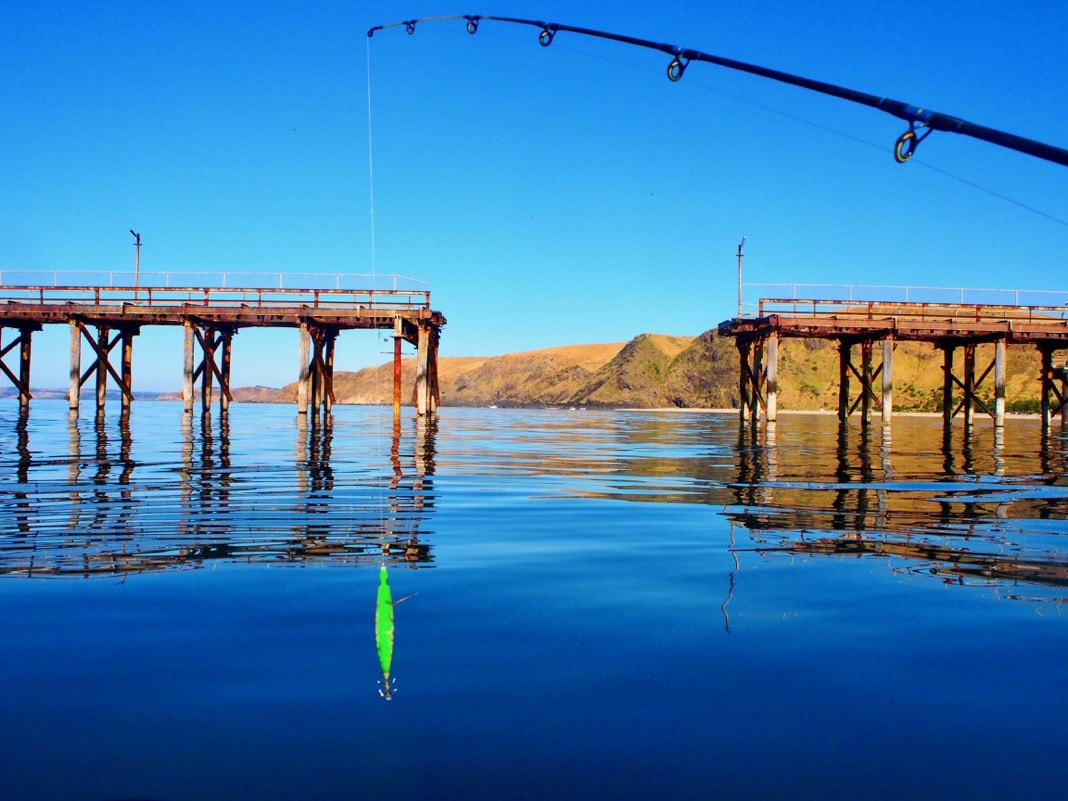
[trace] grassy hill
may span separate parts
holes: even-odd
[[[439,372],[443,405],[498,406],[558,405],[571,406],[659,408],[733,408],[737,406],[738,356],[733,342],[711,331],[695,337],[642,334],[627,343],[577,345],[489,357],[440,357]],[[786,339],[780,344],[779,377],[779,408],[809,410],[837,408],[838,357],[835,343],[819,340]],[[903,411],[937,411],[941,409],[942,353],[925,343],[897,343],[894,358],[894,406]],[[1039,397],[1039,357],[1034,349],[1009,347],[1006,360],[1007,407],[1011,411],[1036,411]],[[355,372],[340,372],[335,375],[335,394],[339,403],[388,404],[392,399],[392,363]],[[407,404],[411,398],[415,367],[414,358],[402,362],[402,397]],[[980,375],[993,358],[993,345],[977,347],[977,369]],[[297,398],[295,383],[280,390],[278,400],[292,402]],[[978,393],[992,405],[992,378]],[[960,373],[963,356],[958,350],[955,370]],[[877,366],[881,357],[877,347],[873,364]]]

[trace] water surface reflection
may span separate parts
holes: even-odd
[[[237,415],[173,415],[174,407],[163,403],[116,417],[61,417],[42,403],[33,416],[1,420],[0,572],[22,575],[99,575],[203,566],[214,560],[299,564],[383,561],[426,566],[436,561],[426,525],[437,508],[436,474],[442,472],[472,492],[535,498],[577,498],[658,505],[697,504],[713,508],[730,522],[731,554],[879,557],[895,571],[959,584],[992,587],[1007,595],[1060,601],[1068,579],[1063,520],[1068,519],[1068,450],[1063,436],[1041,436],[1037,421],[1012,420],[1002,432],[980,426],[943,433],[939,419],[898,417],[892,430],[840,423],[831,415],[787,415],[775,426],[740,429],[733,416],[639,412],[574,413],[535,411],[446,410],[440,419],[394,421],[376,411],[345,410],[343,418],[294,416],[288,408],[241,409]]]
[[[14,449],[0,451],[0,466],[9,477],[0,486],[0,573],[30,576],[63,575],[109,575],[201,566],[212,560],[298,564],[310,562],[400,561],[414,566],[433,563],[432,548],[420,539],[431,504],[434,437],[425,433],[416,446],[416,428],[387,430],[368,426],[346,431],[346,447],[335,456],[336,427],[329,416],[313,423],[287,415],[263,428],[253,417],[236,431],[229,414],[184,414],[167,421],[152,408],[141,421],[126,414],[111,420],[102,413],[83,420],[71,414],[63,427],[46,418],[37,426],[26,415],[13,422]],[[345,481],[339,484],[335,475],[338,460],[344,467]],[[60,431],[68,440],[58,449]]]
[[[962,438],[959,451],[954,449],[954,432],[942,438],[940,449],[932,449],[929,443],[936,430],[927,420],[896,421],[892,432],[845,425],[832,432],[828,424],[815,419],[802,431],[792,427],[786,437],[764,430],[739,444],[738,473],[731,483],[723,514],[750,534],[751,543],[743,549],[765,554],[859,556],[878,556],[888,561],[896,572],[937,577],[944,582],[992,587],[1006,596],[1061,602],[1068,582],[1064,520],[1068,515],[1068,483],[1063,472],[1065,440],[1048,438],[1029,452],[1019,431],[1008,448],[1003,432],[988,431]],[[834,465],[826,462],[827,451],[814,443],[821,433],[835,436]]]

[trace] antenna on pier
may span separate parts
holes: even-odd
[[[743,251],[747,236],[743,235],[742,239],[738,246],[737,255],[737,282],[738,300],[737,317],[742,318],[743,297]]]

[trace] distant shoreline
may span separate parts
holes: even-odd
[[[739,409],[721,408],[693,408],[671,407],[654,408],[622,407],[615,411],[640,412],[692,413],[726,414],[739,415]],[[777,414],[788,416],[807,415],[830,416],[837,416],[837,411],[824,409],[818,410],[786,409],[779,409]],[[940,418],[944,415],[940,412],[924,412],[893,410],[893,416]],[[1015,419],[1041,419],[1041,414],[1006,412],[1004,417]],[[976,420],[991,419],[988,414],[976,415]],[[881,418],[881,414],[873,411],[872,418]],[[853,414],[850,419],[859,418],[860,414]]]
[[[452,405],[445,403],[440,408],[447,409],[477,408],[498,410],[535,409],[562,411],[606,411],[680,414],[685,413],[724,415],[739,415],[737,408],[670,407],[626,407],[533,404],[529,405]],[[156,392],[144,391],[140,393],[140,402],[180,403],[182,399],[171,392]],[[784,416],[837,416],[837,410],[778,409],[778,414]],[[61,390],[37,389],[31,391],[35,393],[35,402],[57,401],[66,403],[67,399]],[[230,405],[271,405],[296,406],[295,401],[235,399]],[[894,410],[893,416],[929,418],[941,418],[943,413]],[[1009,419],[1028,420],[1040,420],[1042,415],[1035,413],[1006,412],[1005,417]],[[390,403],[353,403],[337,402],[334,406],[371,407],[391,407]],[[18,402],[18,397],[12,393],[0,395],[0,401]],[[82,397],[82,405],[92,404],[92,396],[87,394]],[[991,419],[985,414],[976,414],[976,420]],[[881,413],[874,411],[871,418],[881,418]],[[120,398],[109,396],[108,400],[117,402]],[[853,414],[850,419],[859,418],[860,414]],[[410,404],[404,404],[403,408],[412,408]]]

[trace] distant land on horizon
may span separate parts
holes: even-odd
[[[645,333],[625,343],[580,344],[486,357],[440,357],[438,368],[443,406],[646,408],[738,408],[738,355],[733,341],[712,330],[695,337]],[[838,358],[836,344],[822,340],[784,339],[779,347],[779,409],[809,411],[837,408]],[[902,411],[931,412],[941,411],[942,352],[924,343],[898,342],[894,351],[894,409]],[[1036,349],[1019,346],[1006,349],[1006,408],[1013,413],[1037,412],[1039,405],[1039,357]],[[351,372],[338,371],[333,379],[337,404],[387,405],[392,403],[392,362]],[[235,402],[296,403],[297,382],[278,388],[258,386],[231,388]],[[402,360],[402,400],[410,404],[415,371],[415,358]],[[181,400],[181,392],[137,392],[137,400]],[[979,345],[975,359],[980,372],[993,358],[993,345]],[[32,389],[36,398],[66,398],[67,389]],[[979,397],[992,407],[993,384],[980,386]],[[15,397],[14,387],[0,388],[0,397]],[[119,397],[112,388],[108,398]],[[857,396],[855,383],[850,396]]]

